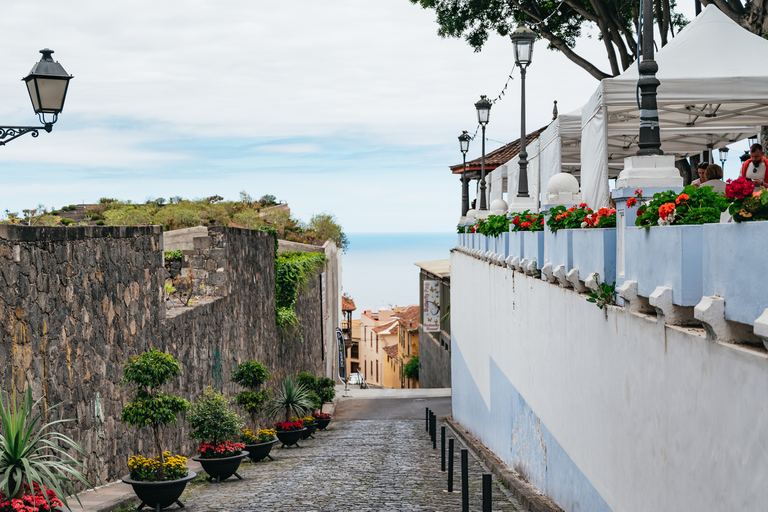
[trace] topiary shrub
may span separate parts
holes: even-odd
[[[187,423],[190,429],[188,436],[201,442],[201,444],[207,443],[215,447],[238,436],[243,426],[243,420],[231,406],[231,400],[223,394],[208,386],[201,397],[191,405],[187,414]]]
[[[236,403],[242,406],[250,415],[255,424],[255,416],[261,409],[263,404],[269,400],[270,396],[269,390],[265,390],[257,391],[271,376],[267,368],[261,363],[251,359],[240,364],[231,372],[232,380],[248,390],[240,392],[236,397]]]

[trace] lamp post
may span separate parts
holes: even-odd
[[[718,150],[719,155],[719,159],[721,162],[721,168],[725,169],[724,168],[724,163],[727,159],[728,151],[729,153],[729,148],[727,147],[723,147]]]
[[[468,180],[466,178],[466,155],[468,151],[471,138],[467,131],[463,131],[461,135],[458,138],[460,143],[460,147],[463,157],[462,186],[462,199],[461,216],[465,217],[469,208]]]
[[[47,48],[39,51],[43,56],[40,61],[35,64],[30,72],[23,80],[26,84],[34,110],[43,126],[0,126],[0,147],[26,133],[31,133],[32,137],[38,137],[40,128],[50,133],[53,125],[57,120],[58,115],[63,109],[69,82],[74,76],[68,75],[61,65],[53,60],[51,56],[54,51]]]
[[[656,97],[658,87],[660,83],[656,77],[658,66],[654,59],[653,22],[653,2],[647,1],[643,3],[642,22],[642,61],[639,65],[639,75],[638,86],[641,91],[640,121],[638,147],[637,156],[663,155],[661,148],[660,131]]]
[[[536,37],[536,33],[526,27],[522,26],[516,29],[510,36],[514,47],[515,60],[516,64],[520,69],[521,77],[521,130],[519,160],[519,175],[518,192],[517,197],[529,197],[528,190],[527,167],[526,134],[525,85],[525,81],[526,71],[532,60],[532,53],[533,47]]]
[[[482,145],[480,192],[479,211],[487,211],[486,202],[485,164],[485,132],[486,126],[489,120],[489,115],[492,104],[485,95],[481,95],[481,98],[475,105],[477,111],[478,121],[482,129]]]

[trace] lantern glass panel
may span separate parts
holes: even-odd
[[[63,105],[67,90],[68,80],[35,77],[27,82],[29,93],[36,113],[58,113],[62,111]]]

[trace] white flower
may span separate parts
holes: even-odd
[[[589,226],[587,222],[582,222],[580,226],[582,228],[588,228]]]

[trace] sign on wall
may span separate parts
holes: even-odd
[[[423,280],[423,304],[422,321],[423,331],[428,332],[440,332],[440,282],[435,280]]]
[[[343,334],[341,329],[337,327],[335,331],[336,335],[338,352],[338,372],[339,378],[343,381],[347,379],[346,372],[346,353],[345,342]]]

